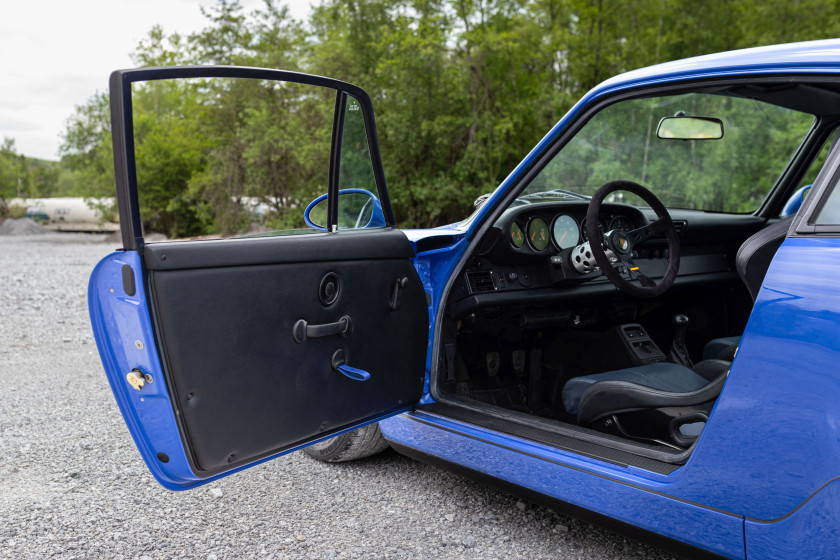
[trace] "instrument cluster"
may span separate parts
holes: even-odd
[[[511,245],[516,249],[526,248],[538,253],[544,252],[551,247],[561,250],[572,248],[583,242],[587,241],[585,217],[576,217],[567,213],[559,213],[553,216],[541,215],[531,215],[523,214],[518,216],[511,221],[508,233]],[[599,228],[602,233],[613,230],[629,231],[635,228],[634,220],[630,217],[625,215],[603,216],[599,221]]]

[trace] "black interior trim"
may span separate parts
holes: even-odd
[[[560,288],[546,288],[491,292],[471,295],[451,305],[451,312],[453,317],[462,317],[473,310],[482,307],[547,304],[598,296],[617,296],[621,295],[610,282],[603,279],[576,286],[571,286]],[[738,281],[738,275],[733,271],[720,272],[682,276],[678,276],[672,289],[717,283],[723,283]]]
[[[404,233],[397,229],[385,228],[368,230],[349,230],[332,234],[313,231],[302,235],[208,240],[163,242],[146,245],[144,256],[146,269],[158,271],[267,264],[345,260],[348,254],[359,260],[372,260],[396,258],[413,259],[414,253]]]
[[[396,442],[388,442],[398,453],[427,464],[469,479],[498,489],[509,494],[569,516],[589,522],[660,548],[684,558],[709,559],[718,559],[723,557],[687,544],[592,511],[523,487],[505,480],[426,453]]]
[[[331,140],[330,161],[328,176],[327,221],[326,228],[328,232],[337,231],[338,217],[338,202],[341,154],[347,93],[343,91],[337,91],[336,96]]]
[[[423,389],[428,327],[427,301],[422,285],[409,257],[414,252],[402,231],[383,229],[371,232],[248,239],[208,243],[221,251],[206,251],[207,242],[162,243],[146,255],[147,261],[167,263],[174,259],[177,266],[146,270],[150,311],[169,393],[191,468],[198,477],[212,476],[382,416],[405,410],[419,400]],[[352,316],[352,329],[295,342],[294,324],[302,319],[318,324],[330,323],[345,316]],[[347,363],[371,374],[366,382],[350,380],[334,370],[330,357],[343,350]],[[326,305],[319,300],[321,279],[333,275],[342,279],[336,301]],[[391,292],[396,281],[404,281],[397,310],[390,307]],[[177,246],[176,256],[166,259],[168,247]],[[310,237],[315,240],[302,246],[300,242]]]
[[[415,409],[415,413],[428,413],[465,422],[510,435],[527,439],[621,466],[631,466],[664,475],[668,475],[680,467],[679,461],[667,462],[639,455],[607,444],[618,438],[598,433],[603,443],[596,443],[534,426],[530,426],[510,420],[493,416],[489,414],[446,403],[431,403],[419,406]],[[674,458],[679,459],[684,453],[674,453]],[[550,420],[542,419],[544,424],[551,424]],[[577,428],[578,432],[585,429]]]

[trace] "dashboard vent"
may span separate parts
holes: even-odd
[[[490,271],[479,271],[475,272],[468,272],[467,275],[470,291],[472,294],[493,291],[495,290],[492,274]]]

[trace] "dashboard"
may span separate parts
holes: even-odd
[[[505,211],[485,234],[453,291],[453,314],[459,316],[477,307],[519,305],[535,305],[558,302],[567,298],[594,297],[616,293],[615,286],[597,269],[585,274],[575,271],[570,261],[574,248],[587,240],[585,232],[588,200],[540,202],[513,206]],[[676,284],[686,286],[717,281],[738,280],[733,268],[734,255],[742,240],[762,226],[763,221],[755,216],[711,213],[691,210],[669,210],[681,241],[680,271]],[[605,202],[600,209],[599,228],[603,233],[617,228],[626,231],[650,224],[656,218],[651,209]],[[632,258],[645,274],[655,280],[663,276],[667,268],[669,254],[665,238],[654,236],[634,250]],[[629,279],[628,272],[617,265],[619,272]]]

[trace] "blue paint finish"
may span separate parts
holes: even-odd
[[[768,560],[797,558],[824,559],[833,559],[840,558],[840,494],[840,481],[835,481],[828,485],[787,518],[771,524],[747,521],[745,525],[748,558],[764,559]]]
[[[744,532],[747,543],[747,557],[771,560],[777,558],[840,558],[840,525],[837,521],[840,517],[840,481],[835,481],[825,487],[788,517],[774,523],[757,523],[753,521],[747,521]]]
[[[420,277],[424,289],[429,296],[429,328],[423,396],[421,397],[420,404],[426,404],[434,402],[431,392],[431,372],[433,361],[433,348],[434,331],[443,291],[447,282],[467,248],[469,242],[460,235],[452,245],[434,250],[420,253],[414,258],[413,263]],[[442,232],[446,235],[452,236],[455,231],[448,228],[443,228],[439,230],[408,230],[415,235],[409,238],[416,249],[416,242],[425,237],[416,233],[420,231],[429,232]]]
[[[197,480],[190,470],[180,437],[154,339],[148,313],[140,257],[133,251],[113,253],[102,260],[93,270],[88,289],[88,304],[94,336],[107,377],[121,412],[140,452],[149,469],[161,485],[171,490],[187,488],[195,485],[176,482],[183,479]],[[137,391],[126,381],[126,374],[135,368],[152,375],[154,381]],[[136,291],[135,296],[129,296],[123,292],[122,268],[128,264],[134,272]],[[160,451],[169,457],[169,463],[162,463],[156,456]],[[140,349],[135,341],[143,344]]]
[[[412,448],[555,498],[713,552],[729,558],[744,558],[743,518],[671,499],[666,496],[670,486],[668,480],[679,476],[665,477],[608,464],[526,440],[504,435],[459,422],[417,412],[396,417],[380,423],[383,434],[390,439]],[[422,423],[411,419],[412,416],[433,424]]]

